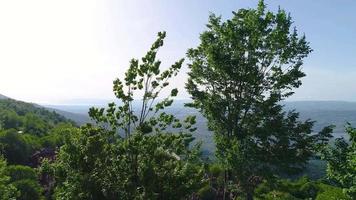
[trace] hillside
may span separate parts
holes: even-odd
[[[71,134],[67,130],[76,126],[75,122],[57,113],[56,111],[50,110],[38,105],[15,100],[10,98],[2,98],[0,101],[0,141],[1,153],[9,164],[18,164],[23,165],[36,166],[37,161],[33,158],[34,154],[44,151],[54,152],[55,148],[61,146],[67,134]]]
[[[7,99],[9,98],[5,96],[1,94],[0,94],[0,99]]]
[[[302,101],[290,102],[283,102],[286,111],[294,109],[300,113],[300,119],[305,120],[310,119],[315,121],[314,128],[313,128],[315,132],[319,131],[324,127],[332,124],[336,126],[334,130],[334,137],[345,137],[344,127],[347,121],[352,124],[356,124],[356,102],[332,101]],[[197,110],[184,107],[184,104],[188,102],[188,100],[177,100],[167,111],[175,115],[179,118],[183,118],[188,115],[197,115],[197,126],[198,128],[194,136],[199,140],[203,141],[203,149],[206,154],[210,154],[215,147],[213,139],[213,135],[207,128],[206,120]],[[82,105],[46,105],[46,108],[64,111],[71,113],[76,113],[73,115],[67,115],[68,118],[80,124],[87,122],[89,122],[88,111],[92,105]],[[101,105],[97,105],[97,107],[105,107],[105,103]],[[137,102],[133,107],[138,107]]]
[[[33,104],[15,100],[8,98],[0,99],[0,129],[14,129],[36,135],[45,135],[51,129],[57,125],[61,123],[66,123],[75,124],[75,122],[69,119],[68,119],[54,111],[51,111],[43,107]]]

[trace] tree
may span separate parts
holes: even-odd
[[[32,146],[26,141],[22,135],[15,130],[13,129],[9,129],[0,133],[0,144],[1,148],[0,150],[1,152],[10,164],[25,164],[27,163],[29,158],[33,152]]]
[[[337,138],[335,141],[334,146],[329,146],[326,148],[322,149],[323,159],[327,161],[327,174],[328,178],[334,181],[339,184],[343,188],[345,188],[345,192],[352,198],[356,198],[356,128],[353,128],[349,123],[346,127],[346,131],[350,137],[348,142],[342,138]]]
[[[47,134],[47,132],[50,128],[50,127],[49,123],[47,123],[38,116],[33,113],[27,113],[24,117],[24,131],[38,136],[42,136]]]
[[[20,200],[38,200],[43,199],[42,193],[42,189],[39,183],[38,182],[38,177],[34,169],[31,168],[27,166],[17,165],[11,165],[7,167],[6,173],[9,175],[11,183],[12,184],[17,188],[20,193],[20,194],[17,199]]]
[[[319,134],[313,136],[310,131],[314,123],[309,120],[302,122],[298,121],[298,113],[293,111],[285,112],[280,102],[293,94],[293,89],[301,85],[301,78],[305,76],[301,69],[305,57],[312,51],[304,36],[300,37],[297,32],[296,28],[291,29],[292,23],[290,15],[280,9],[275,13],[266,10],[266,5],[260,0],[257,9],[241,9],[233,13],[232,19],[222,22],[221,18],[214,15],[210,16],[206,31],[201,34],[200,38],[201,42],[198,47],[189,49],[187,55],[190,60],[189,67],[190,71],[186,88],[194,102],[186,105],[199,109],[208,121],[208,127],[214,131],[217,149],[216,156],[225,168],[225,189],[230,182],[246,194],[247,199],[251,199],[255,186],[264,178],[268,178],[281,173],[291,173],[301,170],[313,152],[315,143],[325,143],[325,138],[330,137],[331,127],[327,127]]]
[[[27,179],[24,179],[20,180],[13,182],[13,184],[20,192],[20,194],[17,200],[43,200],[44,198],[42,195],[42,189],[38,182],[33,180]]]
[[[7,174],[6,172],[7,164],[5,159],[1,156],[0,159],[0,199],[3,199],[14,200],[19,196],[19,192],[17,190],[15,186],[10,183],[10,178]]]
[[[107,108],[91,108],[89,114],[96,123],[86,125],[75,131],[67,138],[60,150],[56,161],[51,164],[47,162],[43,165],[42,170],[54,173],[56,180],[55,198],[60,199],[175,199],[185,198],[191,195],[200,185],[202,181],[202,168],[198,161],[199,145],[190,144],[194,139],[191,132],[195,131],[195,117],[189,116],[183,121],[168,113],[163,109],[173,104],[173,99],[178,93],[178,89],[172,89],[169,96],[161,101],[157,100],[161,91],[169,85],[168,80],[172,77],[176,76],[183,62],[183,58],[164,71],[160,71],[160,61],[156,60],[157,51],[162,46],[166,33],[160,32],[157,39],[142,60],[141,64],[137,59],[132,59],[124,80],[116,79],[112,90],[120,101],[117,106],[115,102],[109,103]],[[140,101],[140,108],[135,110],[133,105],[136,92],[143,95]]]

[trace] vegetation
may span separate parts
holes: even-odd
[[[304,36],[299,37],[295,28],[291,29],[292,22],[291,18],[285,11],[280,9],[276,14],[265,10],[265,5],[262,0],[256,9],[242,9],[235,13],[232,19],[221,23],[221,18],[211,14],[207,30],[200,35],[201,42],[199,46],[188,51],[188,56],[191,62],[189,66],[190,70],[189,77],[186,87],[194,102],[188,105],[199,109],[208,120],[209,128],[214,131],[217,148],[216,156],[225,169],[224,192],[230,187],[230,181],[246,194],[247,199],[252,199],[255,188],[262,179],[272,178],[283,173],[291,173],[300,171],[314,152],[316,144],[323,144],[331,135],[332,127],[327,127],[317,135],[311,135],[313,122],[309,120],[304,122],[298,121],[298,113],[290,110],[287,114],[282,108],[281,101],[293,94],[292,89],[301,86],[300,78],[306,75],[300,70],[304,59],[311,51],[309,45]]]
[[[276,13],[267,11],[265,3],[261,1],[256,9],[241,9],[233,13],[233,18],[225,21],[212,14],[206,29],[201,35],[198,47],[187,50],[189,77],[186,88],[193,100],[188,106],[196,108],[208,119],[208,128],[213,131],[217,149],[215,159],[202,157],[199,141],[195,141],[196,116],[187,116],[183,119],[167,112],[179,90],[170,87],[170,82],[179,72],[184,62],[182,58],[165,70],[161,69],[161,63],[156,57],[167,33],[159,31],[157,39],[142,59],[132,59],[123,79],[114,79],[113,90],[118,102],[111,102],[104,108],[92,108],[88,111],[93,122],[78,127],[71,121],[55,113],[35,105],[6,98],[0,99],[0,199],[82,199],[88,200],[145,199],[170,200],[257,199],[261,200],[278,199],[315,199],[319,200],[334,199],[352,200],[356,198],[356,148],[355,144],[356,130],[349,123],[345,129],[350,136],[349,142],[339,138],[333,143],[329,142],[334,126],[327,126],[318,133],[312,133],[314,121],[301,121],[296,111],[284,111],[281,102],[293,94],[293,90],[301,85],[301,78],[305,76],[301,69],[304,60],[311,51],[309,43],[292,28],[292,18],[281,8]],[[320,157],[327,162],[327,176],[319,180],[312,180],[305,176],[296,178],[292,175],[303,170],[309,161]],[[168,97],[162,97],[161,91],[170,89]],[[140,102],[139,107],[134,107],[134,100]]]
[[[337,183],[340,187],[344,188],[344,191],[350,196],[355,199],[356,197],[356,129],[352,127],[349,123],[346,128],[346,132],[349,134],[350,138],[348,142],[341,138],[336,139],[334,146],[330,146],[322,150],[323,159],[327,161],[328,165],[327,166],[327,175],[329,179]]]
[[[4,199],[15,200],[19,195],[19,193],[14,185],[10,183],[10,178],[7,174],[7,164],[5,160],[1,157],[0,158],[0,199]]]
[[[176,75],[184,60],[178,61],[165,71],[160,71],[160,61],[156,60],[156,53],[163,44],[165,32],[158,33],[158,38],[153,44],[151,48],[143,58],[140,64],[138,60],[132,59],[124,81],[118,79],[114,81],[113,91],[122,104],[109,103],[107,108],[91,108],[89,114],[96,123],[95,125],[89,124],[78,129],[67,138],[59,153],[56,161],[52,164],[45,165],[43,170],[54,174],[56,181],[55,197],[61,199],[180,199],[189,197],[201,184],[203,180],[203,171],[198,159],[199,145],[192,146],[190,142],[194,139],[190,133],[194,131],[195,118],[191,115],[182,121],[164,112],[164,108],[169,107],[173,102],[172,97],[177,96],[177,89],[172,89],[169,96],[160,102],[155,103],[161,90],[169,85],[169,79]],[[134,112],[132,105],[135,93],[142,90],[142,106],[138,112]],[[172,132],[173,128],[177,132]]]

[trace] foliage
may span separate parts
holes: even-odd
[[[9,167],[8,165],[6,172],[11,178],[11,182],[19,181],[20,180],[27,179],[35,181],[37,181],[37,175],[34,169],[30,167],[26,166],[18,165],[10,165]]]
[[[350,199],[346,195],[342,193],[342,188],[340,188],[323,183],[320,181],[310,181],[307,177],[303,177],[295,181],[285,180],[280,179],[273,182],[265,182],[258,186],[255,191],[255,197],[258,199],[346,199]]]
[[[189,116],[183,121],[177,119],[174,115],[166,113],[164,109],[173,103],[173,99],[177,94],[177,89],[172,89],[169,96],[161,101],[156,102],[160,91],[168,86],[170,78],[176,76],[182,64],[183,58],[164,71],[160,71],[161,62],[156,60],[157,51],[163,44],[165,32],[158,34],[158,38],[147,53],[142,59],[142,64],[137,59],[132,59],[124,80],[116,79],[114,83],[113,91],[120,101],[119,105],[110,102],[107,108],[91,108],[89,114],[96,123],[95,125],[88,124],[72,132],[61,148],[55,163],[47,163],[42,166],[42,171],[54,174],[56,179],[55,199],[181,199],[189,196],[201,186],[203,171],[198,158],[200,145],[192,146],[191,143],[194,139],[191,134],[194,130],[195,117]],[[133,110],[134,92],[142,92],[141,109],[137,111]]]
[[[59,147],[63,145],[66,137],[70,136],[74,127],[73,128],[72,124],[66,123],[59,123],[59,124],[49,131],[48,135],[39,138],[39,142],[41,146],[41,147],[48,148],[54,148],[52,149]]]
[[[298,113],[292,111],[285,113],[280,102],[293,94],[292,89],[297,88],[301,85],[300,79],[306,75],[300,70],[304,59],[311,51],[309,45],[304,36],[299,37],[296,29],[291,29],[292,23],[291,17],[284,10],[279,9],[276,14],[266,10],[264,2],[260,1],[257,9],[241,9],[233,14],[232,19],[222,22],[221,18],[211,14],[206,31],[201,34],[200,38],[201,42],[199,46],[188,50],[187,54],[190,60],[189,69],[190,67],[189,77],[186,87],[194,102],[188,105],[199,109],[207,119],[209,128],[214,131],[217,149],[216,156],[227,171],[226,187],[229,179],[233,181],[251,197],[254,188],[258,182],[259,177],[267,178],[280,173],[293,173],[301,170],[312,155],[314,151],[315,144],[325,145],[333,127],[327,127],[317,135],[311,135],[313,122],[309,120],[302,122],[298,121]]]
[[[200,199],[203,200],[215,200],[217,197],[216,190],[212,187],[208,185],[207,185],[203,187],[197,192],[197,193]]]
[[[6,170],[7,164],[1,155],[0,160],[0,199],[2,199],[15,200],[19,195],[19,193],[13,184],[10,183],[10,177],[7,175]]]
[[[296,198],[291,195],[290,194],[278,191],[273,191],[269,192],[269,193],[265,195],[263,199],[268,200],[298,200],[298,198]]]
[[[346,132],[349,134],[350,138],[348,142],[343,139],[344,138],[339,138],[335,140],[334,146],[330,146],[324,149],[322,149],[323,159],[327,161],[327,174],[329,178],[339,184],[343,188],[345,188],[345,192],[352,198],[356,198],[356,128],[353,128],[349,123],[346,127]]]
[[[16,187],[20,194],[17,199],[20,200],[38,200],[43,199],[42,192],[43,190],[38,182],[38,177],[36,171],[32,168],[27,166],[17,165],[11,165],[7,167],[6,172],[10,178],[11,184],[12,184]]]
[[[42,189],[38,182],[33,180],[27,179],[23,179],[21,180],[20,180],[13,182],[13,184],[20,192],[20,196],[16,199],[19,200],[39,200],[44,199],[44,198],[41,193],[42,193]]]
[[[342,188],[339,188],[337,187],[324,184],[319,184],[320,191],[317,196],[316,199],[317,200],[351,200],[351,198],[344,194]]]
[[[27,163],[29,158],[33,151],[33,150],[30,144],[26,142],[26,141],[22,135],[22,134],[13,129],[12,129],[0,132],[0,137],[1,151],[4,156],[10,164],[23,164],[23,165]]]
[[[48,130],[52,128],[56,125],[60,123],[69,123],[74,124],[73,122],[67,119],[53,111],[53,112],[46,110],[46,109],[36,105],[15,100],[11,99],[0,99],[0,129],[14,129],[38,135],[42,135],[46,134]]]

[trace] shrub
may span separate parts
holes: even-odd
[[[42,189],[39,184],[35,181],[34,180],[24,179],[25,180],[20,180],[13,183],[16,188],[20,191],[20,196],[16,199],[19,200],[39,200],[44,199],[42,195]]]
[[[198,195],[201,200],[212,200],[216,199],[217,195],[217,194],[214,188],[213,188],[208,185],[202,188],[198,191]]]
[[[340,188],[328,185],[322,183],[318,185],[320,186],[319,187],[320,191],[316,197],[316,200],[351,200],[351,198],[350,198],[344,193],[343,192],[342,188]]]
[[[13,166],[8,166],[7,171],[8,175],[11,177],[11,181],[13,182],[25,179],[27,179],[35,181],[37,180],[37,175],[34,169],[31,168],[27,166],[17,165],[11,165]]]

